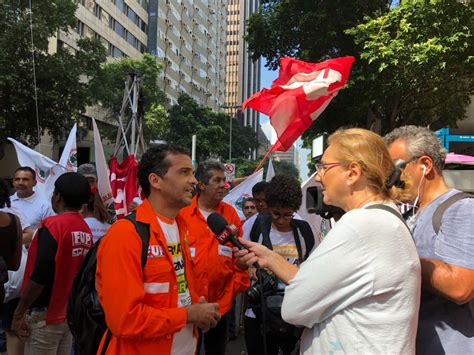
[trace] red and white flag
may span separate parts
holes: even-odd
[[[349,76],[351,67],[356,58],[350,56],[332,59],[319,63],[310,63],[286,57],[280,59],[279,77],[273,81],[270,89],[265,88],[245,101],[242,108],[250,107],[269,116],[271,124],[277,133],[278,139],[270,151],[287,151],[292,145],[324,110],[329,104],[332,99],[346,83]]]
[[[138,179],[137,175],[138,165],[134,155],[129,155],[123,162],[119,163],[114,155],[110,162],[110,176],[111,186],[115,204],[115,209],[117,216],[119,219],[125,216],[128,212],[128,207],[135,197],[139,196]]]

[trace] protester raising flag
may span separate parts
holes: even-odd
[[[245,220],[245,216],[243,213],[242,208],[243,200],[248,197],[252,197],[252,187],[257,183],[263,180],[263,170],[262,168],[248,177],[241,183],[230,191],[227,196],[224,197],[224,202],[231,204],[236,210],[241,220]]]
[[[77,155],[76,132],[77,128],[75,124],[72,128],[68,137],[65,147],[61,156],[59,164],[40,153],[26,146],[12,138],[8,138],[13,144],[15,148],[20,166],[27,166],[33,169],[36,173],[37,184],[35,187],[35,191],[47,198],[51,198],[54,188],[54,183],[59,176],[68,171],[77,171]]]
[[[354,57],[345,57],[332,59],[319,63],[309,63],[286,57],[280,59],[280,67],[278,79],[274,80],[270,89],[264,89],[251,97],[243,103],[243,110],[248,106],[271,117],[270,122],[277,134],[278,139],[270,151],[287,151],[292,145],[324,110],[332,99],[347,82]]]

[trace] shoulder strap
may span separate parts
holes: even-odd
[[[315,240],[313,232],[310,226],[307,222],[303,220],[293,219],[294,231],[295,238],[297,234],[298,229],[300,231],[305,243],[306,252],[302,260],[303,261],[307,259],[314,246],[315,242]],[[297,249],[298,247],[299,240],[297,243]],[[302,251],[298,252],[302,254]],[[295,241],[296,243],[296,238]]]
[[[265,216],[262,214],[258,214],[253,223],[250,234],[250,240],[254,242],[257,242],[261,233],[261,229],[260,222],[263,218]]]
[[[365,208],[368,209],[381,209],[391,213],[401,220],[402,222],[407,228],[410,232],[411,235],[411,231],[410,229],[403,218],[401,214],[396,210],[395,209],[383,204],[374,204],[367,207]]]
[[[436,235],[438,234],[440,228],[442,223],[442,219],[443,215],[448,208],[455,203],[460,200],[466,198],[474,198],[474,195],[464,192],[458,192],[447,199],[437,207],[433,215],[432,220],[432,225]]]
[[[273,250],[273,246],[270,238],[270,234],[272,222],[272,220],[271,216],[267,215],[262,215],[259,222],[260,227],[259,228],[262,235],[262,244],[266,246],[268,248],[272,250]],[[257,240],[255,241],[258,241],[258,237],[257,235]]]
[[[144,268],[147,262],[148,250],[150,235],[150,225],[145,223],[139,222],[136,219],[136,212],[133,212],[123,217],[133,223],[134,226],[142,241],[142,252],[141,256],[142,268]]]

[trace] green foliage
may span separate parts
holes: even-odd
[[[140,59],[122,58],[108,63],[103,66],[103,74],[94,82],[94,90],[96,94],[96,98],[104,107],[109,109],[108,119],[118,119],[122,105],[125,84],[128,74],[137,72],[140,76],[140,86],[142,91],[140,99],[143,106],[143,115],[145,124],[144,133],[146,140],[162,139],[168,128],[168,122],[166,117],[165,100],[165,95],[159,86],[157,80],[162,67],[161,63],[154,56],[145,53]]]
[[[74,14],[77,6],[76,2],[71,0],[32,1],[32,16],[34,43],[34,58],[37,83],[38,106],[41,134],[47,129],[53,139],[57,140],[63,136],[65,127],[71,128],[79,114],[92,102],[91,93],[91,79],[100,73],[100,65],[106,58],[104,47],[99,41],[88,39],[78,41],[78,49],[73,53],[61,48],[54,54],[48,54],[48,40],[60,30],[68,31],[69,26],[74,26],[76,21]],[[34,97],[33,62],[30,32],[30,13],[27,1],[7,0],[0,4],[0,70],[0,142],[8,136],[25,139],[34,145],[38,143],[36,112]]]
[[[263,157],[263,156],[256,160],[251,160],[243,158],[240,158],[233,161],[236,165],[236,177],[245,177],[251,175],[255,170],[257,166]],[[297,167],[293,163],[285,161],[281,161],[273,160],[273,165],[276,175],[281,175],[281,174],[293,176],[299,180],[299,172]],[[262,166],[264,169],[264,178],[265,178],[268,167],[269,160],[267,159]]]
[[[197,161],[201,161],[210,157],[226,159],[229,153],[229,145],[230,117],[226,114],[212,112],[209,108],[201,106],[188,95],[182,94],[178,99],[178,103],[169,109],[168,116],[168,132],[162,137],[167,141],[185,147],[191,148],[192,135],[197,134],[196,157]],[[233,120],[232,127],[232,156],[236,158],[249,155],[250,149],[257,146],[256,136],[251,127],[241,127]]]
[[[382,133],[405,124],[429,125],[433,128],[450,125],[463,118],[473,90],[473,1],[463,2],[455,0],[432,1],[418,0],[406,0],[391,9],[391,1],[364,1],[324,0],[316,2],[311,0],[269,0],[250,18],[247,39],[254,58],[265,56],[271,69],[277,69],[279,57],[289,56],[312,62],[317,62],[333,57],[353,55],[356,59],[347,85],[303,136],[307,146],[316,134],[323,132],[331,133],[340,127],[349,126],[369,127],[375,122],[380,122],[380,129]]]
[[[464,119],[466,108],[474,91],[474,62],[473,49],[474,5],[471,1],[465,4],[456,0],[432,1],[412,1],[403,2],[385,15],[370,19],[345,32],[354,37],[356,43],[362,47],[361,58],[375,75],[375,80],[371,80],[373,87],[371,94],[372,100],[370,107],[375,116],[382,120],[382,126],[385,130],[406,124],[429,125],[433,127],[452,126],[459,120]]]

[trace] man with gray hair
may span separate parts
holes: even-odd
[[[194,177],[198,180],[197,193],[190,206],[184,208],[180,213],[188,224],[189,234],[187,238],[194,263],[194,274],[199,297],[204,297],[209,302],[217,303],[219,307],[219,312],[222,317],[216,327],[201,335],[198,345],[198,355],[200,348],[200,344],[204,339],[205,355],[225,355],[228,325],[228,315],[231,311],[234,297],[248,288],[249,284],[249,278],[247,272],[239,268],[235,263],[235,257],[232,252],[232,246],[229,242],[225,245],[219,244],[213,232],[208,228],[207,219],[211,213],[216,212],[222,215],[228,223],[236,226],[239,230],[238,236],[241,236],[241,222],[234,207],[222,201],[226,194],[224,165],[217,160],[209,159],[199,164]]]
[[[400,159],[406,162],[403,174],[410,184],[409,189],[410,199],[417,211],[406,221],[412,228],[413,237],[420,257],[422,269],[422,290],[417,340],[417,354],[454,354],[473,353],[474,347],[474,198],[462,198],[454,202],[455,196],[461,197],[460,191],[448,187],[442,175],[446,153],[434,133],[427,128],[412,126],[404,126],[394,130],[384,138],[393,161]],[[440,228],[436,227],[437,216],[440,212],[443,207]]]

